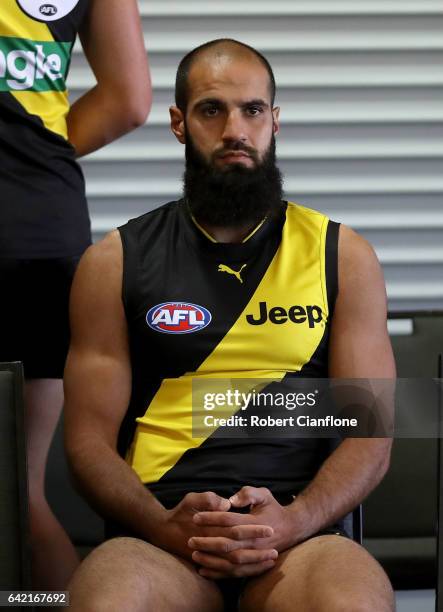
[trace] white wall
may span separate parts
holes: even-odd
[[[235,37],[265,52],[275,71],[283,122],[278,144],[279,159],[286,178],[287,197],[320,210],[360,231],[373,243],[382,262],[387,282],[390,309],[423,308],[443,308],[443,6],[440,0],[224,0],[217,1],[143,0],[139,2],[153,75],[154,103],[147,125],[83,161],[95,237],[136,215],[178,196],[184,153],[168,130],[168,105],[172,103],[175,71],[181,57],[193,47],[214,37]],[[93,83],[93,78],[77,46],[69,82],[74,99]]]

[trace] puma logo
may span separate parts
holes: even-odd
[[[229,274],[234,275],[239,281],[239,282],[243,284],[243,281],[240,275],[241,271],[248,265],[244,263],[240,269],[241,270],[236,271],[224,264],[220,264],[218,267],[218,271],[221,272],[225,272]]]

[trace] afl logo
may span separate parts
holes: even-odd
[[[212,318],[211,313],[205,308],[201,306],[189,303],[179,302],[166,302],[155,306],[148,311],[146,315],[146,321],[150,328],[159,332],[173,334],[182,334],[196,332],[208,326]]]
[[[57,12],[57,8],[54,5],[50,4],[45,4],[41,6],[40,5],[39,11],[42,15],[51,16],[56,15],[58,11]]]
[[[17,0],[17,3],[24,13],[25,13],[32,18],[39,21],[52,21],[63,18],[73,10],[80,0],[53,0],[49,3],[45,3],[34,0]]]

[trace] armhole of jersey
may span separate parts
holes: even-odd
[[[326,234],[325,257],[325,264],[326,286],[328,303],[329,317],[330,321],[332,318],[335,304],[338,292],[338,240],[340,223],[329,220]]]
[[[128,230],[128,224],[117,228],[120,234],[122,243],[123,259],[122,284],[121,295],[127,320],[129,321],[131,313],[133,293],[132,290],[137,268],[138,268],[136,258],[136,249],[134,248],[132,235]]]
[[[66,79],[67,81],[68,77],[69,74],[72,61],[72,57],[75,41],[76,43],[77,36],[77,32],[74,37],[74,39],[71,43],[70,51],[66,69]],[[69,141],[67,137],[68,143]]]

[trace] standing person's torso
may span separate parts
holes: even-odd
[[[268,378],[277,381],[293,376],[326,377],[329,326],[337,287],[337,258],[338,226],[319,213],[290,203],[283,208],[279,217],[267,220],[244,244],[213,243],[196,228],[184,203],[180,201],[165,206],[130,222],[120,229],[124,256],[123,296],[128,325],[133,379],[131,403],[120,433],[120,451],[140,477],[165,504],[173,505],[188,491],[212,490],[228,496],[243,485],[267,486],[277,495],[300,491],[313,476],[327,453],[324,441],[285,439],[222,439],[209,435],[205,440],[192,437],[192,381],[216,378]]]
[[[21,258],[70,256],[81,253],[90,241],[90,230],[82,172],[75,158],[75,153],[67,138],[66,118],[69,108],[66,81],[73,47],[79,27],[85,18],[90,0],[52,0],[46,4],[43,0],[2,0],[0,13],[0,256]]]

